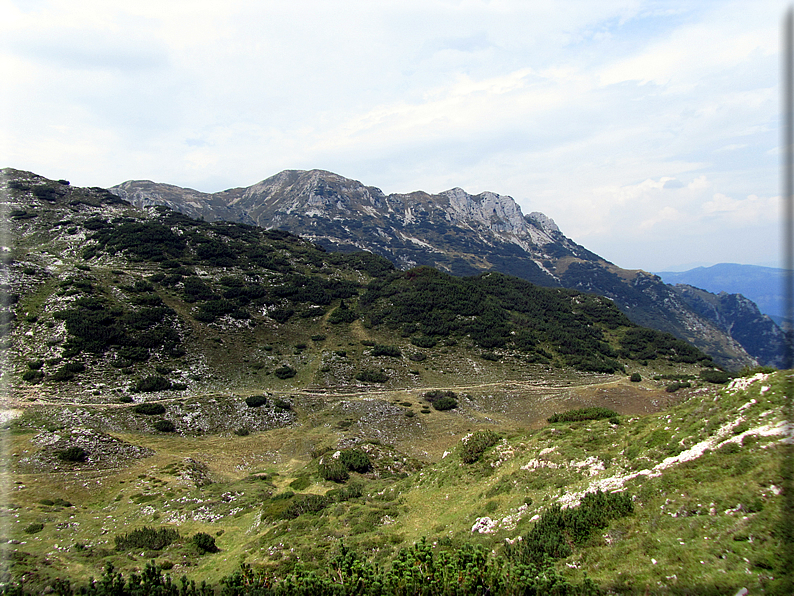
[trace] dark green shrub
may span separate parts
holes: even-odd
[[[176,529],[168,528],[162,528],[156,529],[152,527],[145,526],[142,528],[133,530],[128,533],[121,535],[117,535],[114,539],[116,550],[121,551],[134,550],[161,550],[181,537]]]
[[[389,376],[382,371],[379,371],[371,369],[367,369],[358,373],[356,376],[357,380],[368,383],[384,383],[389,380]]]
[[[250,435],[250,431],[246,428],[242,427],[237,429],[234,432],[235,435],[243,437],[246,436]]]
[[[691,383],[687,381],[677,381],[668,385],[665,389],[666,392],[672,393],[682,388],[687,388],[691,387]]]
[[[39,370],[28,370],[23,373],[22,378],[25,381],[34,384],[40,383],[44,379],[44,374]]]
[[[324,480],[336,482],[345,482],[350,477],[346,465],[338,459],[334,459],[330,457],[324,457],[318,466],[318,470],[319,474]]]
[[[153,425],[156,430],[167,433],[175,432],[176,428],[173,422],[163,419],[155,421]]]
[[[280,398],[276,398],[273,403],[274,409],[278,412],[291,411],[292,405],[288,402]]]
[[[376,344],[375,345],[372,350],[372,356],[383,356],[396,357],[398,358],[402,356],[401,350],[396,346]]]
[[[43,530],[45,524],[39,523],[32,523],[24,528],[24,532],[28,534],[34,534],[39,532]]]
[[[274,371],[275,376],[280,379],[287,379],[296,376],[297,372],[295,369],[287,365],[282,365]]]
[[[133,411],[138,414],[149,415],[157,415],[164,414],[166,410],[165,405],[158,403],[142,403],[134,406]]]
[[[444,411],[452,409],[457,408],[458,403],[456,399],[449,397],[443,397],[431,403],[433,408],[439,411]]]
[[[707,370],[709,369],[700,371],[700,378],[704,381],[716,384],[723,384],[731,380],[731,375],[725,372],[716,370]]]
[[[339,325],[337,324],[351,323],[357,319],[356,313],[345,304],[342,300],[340,306],[333,310],[329,316],[328,321],[332,324]]]
[[[251,408],[255,408],[267,405],[268,401],[264,395],[259,395],[255,396],[251,396],[246,398],[245,402],[247,406]]]
[[[136,384],[134,390],[137,392],[153,392],[167,390],[172,388],[171,382],[167,379],[161,376],[151,376],[140,379]]]
[[[85,462],[88,458],[88,453],[81,447],[77,446],[73,446],[57,452],[56,455],[60,460],[67,462]]]
[[[517,562],[542,567],[548,565],[548,559],[556,559],[568,557],[572,552],[571,545],[581,546],[596,532],[606,528],[611,520],[630,515],[633,511],[632,497],[626,493],[607,493],[598,491],[586,494],[578,507],[563,510],[558,504],[553,505],[545,511],[523,540],[507,546],[505,552],[507,556]]]
[[[365,473],[371,470],[371,461],[369,455],[360,449],[346,449],[341,451],[339,459],[346,468],[348,470],[360,473]]]
[[[322,334],[316,334],[311,336],[311,339],[316,342],[321,342],[326,340],[326,335]]]
[[[548,423],[567,422],[577,422],[589,420],[598,420],[608,418],[617,417],[618,413],[610,409],[601,407],[588,407],[568,411],[561,413],[556,413],[547,419]]]
[[[288,485],[295,490],[299,491],[303,490],[307,488],[311,485],[311,480],[306,475],[301,477],[297,478]]]
[[[50,376],[50,380],[58,382],[63,382],[68,381],[74,378],[75,373],[82,372],[86,369],[84,363],[67,363]]]
[[[641,382],[642,379],[640,373],[636,372],[632,373],[629,379],[632,382]]]
[[[216,553],[221,550],[215,545],[215,538],[208,534],[200,531],[191,538],[191,542],[195,548],[199,551],[200,554],[211,553]]]
[[[408,359],[415,362],[421,362],[427,359],[427,357],[425,353],[421,352],[416,352],[408,355]]]
[[[498,434],[493,431],[488,430],[486,431],[477,431],[462,440],[461,449],[461,455],[463,462],[469,464],[477,462],[487,449],[499,442],[500,438]]]
[[[482,359],[490,361],[495,361],[493,362],[499,361],[500,357],[496,354],[492,352],[484,352],[480,355]]]
[[[134,401],[132,397],[128,395],[123,395],[118,399],[119,403],[133,403],[133,401]]]
[[[423,393],[424,398],[431,403],[434,408],[439,411],[449,410],[457,407],[458,403],[456,393],[452,391],[433,390]]]
[[[30,370],[39,370],[43,367],[44,361],[42,360],[36,360],[34,361],[29,361],[28,360],[27,365]]]

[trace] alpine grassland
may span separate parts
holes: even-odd
[[[2,509],[0,591],[7,594],[179,595],[352,594],[688,594],[785,593],[781,522],[786,372],[770,370],[721,371],[707,355],[673,336],[635,326],[604,297],[542,287],[497,273],[457,278],[423,266],[403,272],[370,253],[331,253],[284,231],[193,220],[160,206],[139,210],[100,189],[79,189],[24,173],[6,173],[5,198],[20,215],[10,221],[14,241],[4,263],[9,278],[1,338],[10,365],[3,373],[11,389],[0,432],[7,447]]]

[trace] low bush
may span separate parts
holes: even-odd
[[[44,378],[44,374],[39,370],[28,370],[23,373],[22,378],[23,380],[32,384],[36,384],[41,382]]]
[[[166,410],[165,405],[158,403],[142,403],[134,406],[133,411],[138,414],[149,415],[157,415],[164,414]]]
[[[421,352],[416,352],[408,355],[408,359],[415,362],[421,362],[427,359],[427,355],[425,353]]]
[[[307,489],[311,484],[311,480],[306,476],[302,476],[290,482],[289,487],[297,491],[301,491]]]
[[[633,373],[632,373],[629,379],[632,382],[641,382],[642,378],[640,374],[641,373],[635,372]]]
[[[423,396],[436,410],[441,411],[449,410],[457,407],[458,403],[456,393],[452,391],[432,390],[423,394]]]
[[[482,359],[495,362],[500,360],[498,359],[500,359],[498,355],[492,352],[483,352],[480,356]]]
[[[258,396],[252,396],[248,397],[245,401],[246,405],[250,408],[255,408],[267,405],[268,401],[266,397],[262,395],[256,395]]]
[[[274,373],[276,377],[283,380],[286,379],[291,378],[296,376],[297,372],[296,370],[288,365],[283,365],[275,369]]]
[[[323,510],[334,501],[326,495],[308,494],[296,498],[287,507],[282,514],[282,518],[287,519],[294,519],[305,513],[315,513]]]
[[[730,374],[722,371],[716,370],[708,369],[700,371],[700,376],[701,380],[712,383],[717,384],[723,384],[727,382],[732,378]]]
[[[176,428],[173,422],[163,419],[161,419],[154,422],[153,427],[160,432],[164,432],[168,433],[175,432]]]
[[[243,437],[246,436],[250,435],[250,430],[244,427],[242,427],[237,429],[234,432],[235,435]]]
[[[319,474],[324,480],[336,482],[345,482],[349,477],[349,473],[346,466],[338,459],[334,459],[330,457],[325,457],[318,466],[318,470]]]
[[[438,411],[444,411],[453,409],[457,408],[458,404],[457,400],[453,398],[447,397],[442,398],[432,402],[432,407]]]
[[[179,540],[180,536],[179,532],[175,529],[169,528],[156,528],[145,526],[142,528],[133,530],[123,535],[117,535],[114,539],[116,550],[120,551],[135,550],[161,550],[175,541]]]
[[[371,470],[371,461],[369,455],[360,449],[346,449],[341,451],[339,459],[345,466],[347,470],[353,471],[359,473],[365,473]]]
[[[394,357],[398,358],[402,356],[402,352],[397,346],[376,344],[375,345],[372,350],[372,356],[385,356]]]
[[[32,523],[24,528],[24,532],[28,534],[34,534],[42,531],[44,527],[44,523]]]
[[[500,438],[498,434],[493,431],[488,430],[486,431],[477,431],[469,435],[462,440],[461,447],[461,457],[464,463],[471,464],[477,462],[488,448],[499,442]]]
[[[610,409],[601,407],[588,407],[568,411],[561,413],[556,413],[547,419],[548,423],[567,422],[576,422],[590,420],[596,420],[617,417],[618,413]]]
[[[199,551],[200,554],[211,553],[216,553],[220,551],[215,542],[215,538],[205,532],[200,532],[191,537],[191,542],[195,548]]]
[[[57,452],[56,455],[60,460],[67,462],[85,462],[88,458],[88,453],[81,447],[77,446],[73,446]]]
[[[172,383],[167,379],[161,376],[150,376],[138,380],[134,389],[137,392],[151,392],[162,391],[172,389]]]
[[[608,493],[599,491],[586,494],[578,507],[563,510],[558,504],[547,509],[525,537],[521,540],[507,546],[506,553],[509,558],[521,563],[542,566],[546,565],[549,559],[567,558],[572,552],[571,545],[581,546],[596,532],[606,528],[611,520],[630,515],[633,511],[632,497],[626,493]]]
[[[283,412],[292,410],[292,405],[288,402],[280,398],[276,398],[273,403],[276,412]]]
[[[328,319],[329,323],[337,325],[347,323],[351,323],[357,319],[355,311],[351,309],[342,301],[339,306],[331,312]]]
[[[671,393],[675,392],[680,389],[685,388],[691,387],[691,383],[687,381],[675,381],[675,382],[668,384],[664,391]]]
[[[389,376],[382,371],[379,371],[371,369],[367,369],[358,373],[356,376],[357,380],[368,383],[384,383],[389,380]]]

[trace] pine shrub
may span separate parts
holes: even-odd
[[[165,406],[159,403],[143,403],[134,406],[133,411],[138,414],[149,415],[157,415],[164,414],[166,410]]]
[[[589,420],[596,420],[617,417],[618,413],[610,409],[601,407],[587,407],[568,411],[561,413],[556,413],[547,419],[548,423],[567,422],[577,422]]]
[[[114,538],[116,550],[120,551],[137,550],[161,550],[180,538],[180,534],[176,529],[168,528],[161,528],[157,529],[152,527],[145,526],[142,528],[136,529],[122,535],[118,535]]]
[[[88,458],[88,454],[82,447],[76,446],[72,446],[57,452],[56,455],[60,460],[67,462],[85,462]]]
[[[218,553],[220,550],[215,543],[215,538],[205,532],[198,532],[191,538],[191,542],[201,554],[210,553]]]
[[[464,463],[471,464],[477,462],[488,448],[499,442],[500,438],[498,434],[490,430],[485,431],[477,431],[463,439],[461,446],[461,456]]]

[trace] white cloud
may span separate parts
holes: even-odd
[[[0,145],[8,165],[87,185],[111,185],[130,178],[147,178],[209,190],[252,183],[285,168],[325,168],[392,192],[422,189],[435,192],[459,185],[475,193],[486,189],[514,196],[526,211],[546,211],[572,238],[621,265],[624,258],[659,260],[687,246],[699,231],[715,247],[735,244],[726,231],[751,221],[759,237],[769,237],[770,218],[763,215],[778,191],[778,41],[783,2],[771,0],[738,1],[623,0],[552,2],[453,0],[311,1],[113,0],[0,1],[0,69],[7,84],[0,94]],[[663,234],[675,249],[659,250],[653,235]]]

